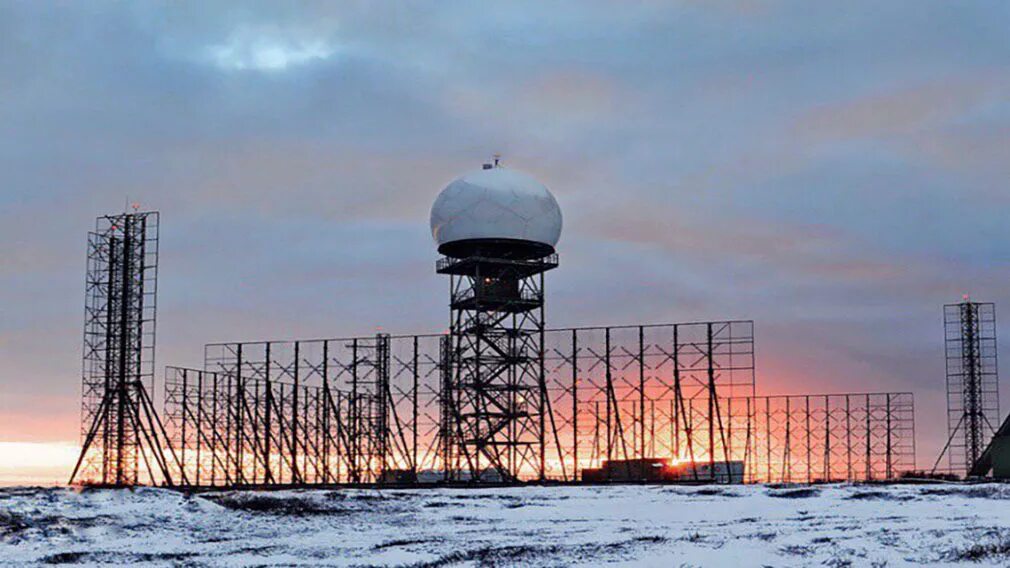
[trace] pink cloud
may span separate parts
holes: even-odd
[[[1005,100],[1010,93],[1010,84],[1003,70],[960,76],[954,76],[923,84],[882,91],[839,102],[818,106],[800,116],[794,125],[794,132],[808,140],[823,141],[880,137],[886,138],[903,137],[940,127],[976,108],[994,101]]]

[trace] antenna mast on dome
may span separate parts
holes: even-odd
[[[501,155],[502,154],[496,153],[492,155],[492,162],[485,162],[482,166],[482,170],[488,170],[501,167],[500,163]]]

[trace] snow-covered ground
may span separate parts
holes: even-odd
[[[677,487],[667,486],[537,487],[504,489],[372,490],[253,492],[231,492],[189,497],[168,490],[144,489],[133,491],[11,488],[0,490],[0,566],[46,563],[193,565],[264,565],[513,566],[619,565],[670,566],[893,566],[974,563],[1002,565],[1010,564],[1010,485],[834,485],[815,487]]]

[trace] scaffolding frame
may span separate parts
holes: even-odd
[[[96,220],[95,230],[88,234],[85,315],[83,340],[81,433],[82,449],[70,478],[70,483],[111,486],[134,486],[145,478],[151,483],[162,482],[169,485],[188,480],[172,477],[172,472],[181,470],[167,439],[167,433],[156,412],[148,390],[153,390],[156,323],[159,213],[151,211],[102,216]]]
[[[746,321],[713,322],[553,329],[544,331],[544,397],[551,402],[544,420],[544,472],[537,465],[523,469],[510,483],[535,481],[578,482],[585,469],[599,468],[606,459],[668,458],[709,465],[712,474],[716,463],[738,461],[745,465],[743,479],[729,478],[730,482],[793,482],[887,480],[915,467],[914,399],[911,393],[855,393],[779,396],[755,396],[753,322]],[[169,369],[165,383],[167,421],[192,486],[237,487],[280,485],[389,485],[466,482],[448,473],[459,466],[453,453],[446,451],[445,430],[458,430],[451,404],[451,336],[435,334],[207,345],[203,370]],[[267,391],[287,415],[298,415],[298,477],[287,463],[292,444],[273,445],[271,477],[265,476],[263,462],[248,459],[262,440],[290,438],[292,431],[266,430]],[[352,400],[374,401],[383,407],[370,414],[353,410]],[[383,380],[361,379],[377,369]],[[298,375],[298,397],[292,394]]]
[[[948,435],[947,441],[934,465],[934,473],[943,459],[947,456],[948,472],[965,476],[974,469],[1000,423],[995,304],[972,302],[966,297],[962,303],[945,305],[943,309]]]
[[[446,481],[511,482],[519,479],[532,469],[542,481],[546,474],[546,418],[550,413],[544,385],[544,273],[559,266],[556,254],[530,259],[505,258],[478,253],[460,258],[444,257],[436,263],[436,272],[449,276],[450,306],[449,346],[443,355],[444,376],[442,401],[444,421],[440,432]]]

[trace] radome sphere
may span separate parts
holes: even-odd
[[[508,256],[531,258],[540,257],[553,253],[561,234],[562,218],[560,207],[547,187],[526,174],[511,169],[495,166],[469,173],[453,181],[440,192],[431,208],[430,223],[432,234],[440,253],[450,256],[466,256],[480,250]]]

